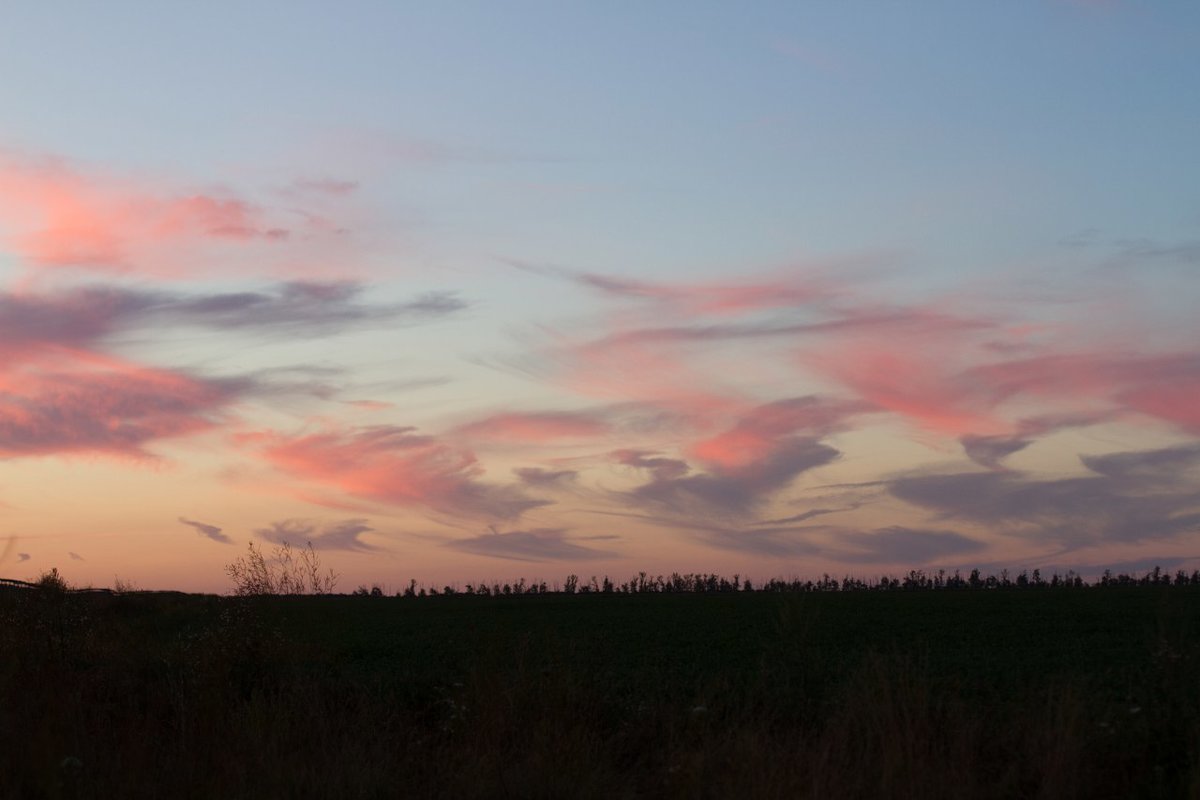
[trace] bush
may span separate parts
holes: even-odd
[[[339,576],[331,569],[322,573],[319,559],[310,542],[296,553],[286,542],[276,547],[269,560],[251,541],[248,546],[248,553],[227,565],[225,571],[234,584],[233,594],[240,596],[318,594],[332,594]]]
[[[56,567],[43,573],[39,577],[34,583],[39,589],[46,593],[53,594],[60,594],[65,593],[70,590],[70,586],[61,575]]]

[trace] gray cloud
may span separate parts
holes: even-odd
[[[578,477],[578,472],[574,470],[551,470],[540,468],[533,467],[529,468],[517,468],[512,471],[524,485],[538,487],[554,487],[573,482]]]
[[[1200,444],[1189,444],[1148,451],[1121,452],[1096,456],[1081,456],[1080,460],[1088,469],[1110,478],[1131,480],[1142,479],[1153,482],[1176,479],[1180,473],[1200,464]]]
[[[250,330],[269,335],[312,336],[364,324],[406,324],[447,316],[466,306],[455,294],[431,292],[404,303],[374,304],[361,301],[362,287],[351,283],[291,282],[251,292],[191,294],[100,285],[43,293],[0,292],[0,360],[10,352],[37,365],[40,354],[68,355],[83,365],[107,338],[121,332],[189,325],[222,330]],[[159,439],[196,432],[220,423],[226,408],[238,397],[305,393],[328,400],[339,391],[311,370],[297,377],[263,373],[212,379],[169,370],[135,369],[102,371],[71,366],[31,371],[31,380],[13,384],[0,394],[0,457],[32,456],[63,452],[105,452],[151,457],[144,445]]]
[[[1080,458],[1093,475],[1047,479],[1010,472],[967,473],[908,476],[891,481],[889,488],[894,497],[935,512],[944,518],[957,518],[986,525],[993,529],[1046,537],[1073,548],[1096,540],[1130,542],[1173,537],[1200,531],[1200,480],[1196,480],[1200,459],[1200,444]]]
[[[977,463],[990,469],[999,469],[1003,466],[1001,462],[1007,457],[1028,447],[1035,440],[1018,436],[1010,436],[996,435],[984,436],[966,435],[961,438],[960,442],[968,458]]]
[[[826,514],[854,509],[856,505],[841,509],[818,509],[781,520],[764,521],[745,526],[715,524],[708,518],[660,516],[627,512],[595,511],[591,513],[643,520],[682,531],[698,541],[719,549],[775,558],[821,558],[845,563],[922,564],[949,556],[974,554],[986,549],[983,543],[955,531],[939,529],[918,529],[896,526],[865,531],[843,527],[819,525],[808,526],[786,524],[792,520],[803,520]]]
[[[256,529],[255,533],[264,540],[276,544],[288,544],[294,546],[303,546],[310,542],[315,550],[333,550],[367,552],[377,552],[380,548],[361,541],[359,537],[374,530],[364,519],[349,519],[334,523],[322,524],[309,520],[292,518],[271,522],[268,527]]]
[[[209,524],[197,521],[190,520],[179,516],[178,521],[183,524],[192,528],[200,535],[219,543],[228,544],[233,544],[233,540],[222,532],[222,528]]]
[[[619,450],[612,454],[617,462],[627,466],[631,466],[647,470],[651,473],[654,482],[668,482],[679,478],[685,475],[691,470],[686,461],[660,456],[653,451],[631,450]]]
[[[482,483],[471,479],[465,479],[454,484],[439,497],[430,499],[429,504],[439,511],[457,516],[468,515],[499,520],[514,520],[530,510],[551,505],[552,501],[529,497],[519,486]]]
[[[320,336],[336,329],[366,324],[399,324],[423,322],[450,315],[466,308],[466,303],[454,292],[430,292],[403,303],[373,304],[360,301],[363,286],[347,282],[285,282],[254,291],[196,294],[96,285],[42,294],[0,293],[0,339],[5,345],[39,343],[84,346],[121,331],[165,326],[198,326],[222,330],[233,329]]]
[[[851,562],[869,563],[911,564],[922,565],[947,556],[958,556],[977,553],[985,549],[984,544],[954,531],[914,529],[900,526],[893,526],[869,532],[843,532],[838,537],[838,543],[849,545],[856,549],[839,555],[839,560]]]
[[[90,287],[46,295],[0,292],[0,349],[38,343],[82,345],[113,332],[123,320],[131,319],[151,308],[156,302],[152,293],[122,290],[112,287]]]
[[[1097,424],[1112,418],[1112,413],[1068,414],[1037,415],[1018,422],[1016,433],[1009,435],[966,435],[959,439],[966,455],[973,461],[990,469],[1004,469],[1003,459],[1026,448],[1036,441],[1036,437],[1070,428],[1084,427]]]
[[[585,547],[566,537],[566,530],[559,528],[536,528],[536,529],[486,533],[478,536],[447,542],[445,546],[462,552],[511,560],[529,561],[586,560],[617,557],[615,552]],[[586,537],[591,539],[608,537]]]
[[[181,297],[165,300],[154,309],[154,316],[163,321],[225,329],[232,328],[320,333],[357,324],[386,322],[390,324],[423,321],[451,314],[465,308],[466,304],[453,292],[430,292],[403,303],[368,305],[358,301],[363,287],[352,283],[289,282],[277,285],[266,291],[214,294],[192,298]]]
[[[816,517],[851,510],[859,506],[856,504],[845,508],[835,509],[820,508],[808,510],[799,514],[793,515],[787,517],[765,520],[755,524],[759,525],[786,525],[800,523]]]
[[[707,473],[689,474],[690,466],[682,460],[662,457],[640,451],[619,451],[613,455],[619,463],[650,470],[651,481],[622,494],[638,503],[667,509],[684,514],[702,514],[716,512],[731,514],[745,514],[751,512],[769,495],[785,487],[803,472],[830,463],[840,455],[839,451],[812,438],[802,437],[788,437],[771,443],[769,451],[760,458],[732,469],[713,465]]]
[[[714,546],[741,549],[751,546],[768,548],[771,553],[791,552],[795,544],[779,540],[762,525],[788,525],[833,512],[839,509],[815,509],[781,519],[754,520],[763,505],[804,472],[830,463],[840,456],[840,452],[819,439],[842,428],[848,418],[868,410],[863,403],[838,401],[807,395],[768,403],[746,410],[727,430],[691,444],[687,451],[696,462],[696,469],[689,461],[646,450],[628,449],[614,451],[609,456],[617,463],[647,472],[650,480],[632,489],[617,493],[625,502],[640,506],[657,515],[670,515],[692,525],[699,521],[717,524],[711,532]],[[752,533],[739,530],[744,525],[760,526]],[[737,522],[733,534],[723,526]]]
[[[588,342],[583,349],[598,350],[650,343],[699,343],[835,333],[878,332],[916,332],[951,335],[995,327],[995,323],[989,320],[961,317],[922,310],[899,309],[844,309],[833,313],[825,320],[792,322],[771,320],[755,322],[649,327],[627,330]]]

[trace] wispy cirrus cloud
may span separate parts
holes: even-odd
[[[577,470],[565,469],[552,470],[534,467],[514,469],[514,473],[522,483],[534,487],[554,487],[568,484],[576,480],[580,474]]]
[[[209,430],[226,421],[233,404],[248,397],[298,393],[331,398],[338,390],[305,374],[297,381],[294,369],[281,378],[277,370],[217,379],[132,362],[103,353],[111,338],[131,331],[158,332],[184,326],[275,336],[318,336],[365,325],[403,325],[432,320],[456,313],[465,305],[451,294],[422,295],[408,302],[375,304],[360,301],[361,286],[344,283],[286,283],[251,292],[192,294],[115,286],[88,286],[43,292],[0,291],[0,458],[61,453],[88,453],[152,458],[146,446],[156,440]]]
[[[746,389],[775,363],[777,370],[839,385],[851,393],[850,401],[879,411],[923,416],[931,425],[961,433],[1006,433],[1007,426],[975,408],[974,388],[954,384],[942,357],[927,364],[921,350],[928,343],[977,341],[1003,330],[997,316],[928,303],[916,306],[868,301],[849,280],[791,278],[792,283],[764,280],[726,285],[647,285],[603,276],[550,270],[554,274],[631,302],[625,310],[599,322],[600,334],[589,333],[586,325],[567,331],[539,328],[543,344],[515,365],[531,375],[556,381],[575,393],[642,403],[679,415],[696,429],[722,424],[720,420],[754,405],[757,399]],[[970,365],[971,359],[955,357],[953,363]],[[746,358],[746,348],[753,348],[753,359]]]
[[[754,524],[760,526],[777,526],[795,525],[817,517],[854,510],[860,504],[853,505],[841,508],[815,508],[796,514],[785,517],[762,520]]]
[[[364,325],[403,325],[430,321],[453,315],[467,306],[455,292],[430,292],[401,303],[372,303],[363,301],[364,286],[350,282],[283,282],[244,292],[175,292],[110,285],[92,285],[41,292],[0,292],[0,357],[41,346],[65,345],[79,347],[95,344],[120,331],[188,326],[257,333],[316,336]]]
[[[428,292],[406,302],[386,304],[368,304],[357,301],[364,289],[360,284],[348,283],[289,282],[273,286],[269,290],[184,297],[160,303],[153,311],[159,322],[189,323],[218,328],[268,331],[283,330],[290,334],[317,335],[362,324],[386,324],[390,326],[423,322],[454,314],[466,308],[468,304],[455,292]]]
[[[990,298],[963,290],[940,302],[882,303],[867,298],[867,287],[825,278],[798,292],[770,280],[728,285],[655,284],[552,267],[520,264],[523,269],[564,279],[629,303],[625,312],[609,315],[599,336],[545,330],[549,343],[533,373],[564,380],[566,386],[585,393],[627,390],[626,399],[671,404],[679,408],[691,392],[693,413],[707,406],[740,402],[735,385],[725,386],[712,375],[745,373],[731,344],[761,342],[755,357],[760,362],[779,358],[779,348],[790,348],[798,374],[826,380],[858,402],[907,420],[928,431],[962,438],[973,455],[994,463],[1055,428],[1030,426],[1021,403],[1043,405],[1041,415],[1099,419],[1136,411],[1195,433],[1200,427],[1195,397],[1200,354],[1193,348],[1163,349],[1162,341],[1137,347],[1127,339],[1124,348],[1098,348],[1088,307],[1107,308],[1103,293],[1093,296],[1069,285],[1045,287],[1041,295]],[[1072,309],[1071,317],[1052,324],[1037,321],[1039,302]],[[1135,318],[1106,315],[1112,325],[1135,324]],[[1170,248],[1166,255],[1186,257],[1189,248]]]
[[[1146,506],[1125,480],[1100,475],[1055,483],[1011,471],[1006,461],[1047,435],[1102,423],[1143,424],[1149,419],[1194,436],[1200,429],[1198,352],[1183,335],[1142,340],[1120,332],[1137,329],[1136,315],[1112,296],[1070,283],[1069,276],[1029,291],[998,295],[967,287],[933,301],[871,300],[868,286],[826,280],[803,288],[766,281],[674,285],[518,263],[521,269],[563,280],[621,303],[619,310],[563,328],[540,327],[527,338],[526,373],[584,396],[614,398],[655,410],[672,424],[610,454],[611,460],[645,477],[645,481],[612,496],[644,509],[656,525],[684,524],[710,545],[784,557],[820,551],[827,558],[884,562],[979,553],[982,541],[938,523],[952,516],[981,526],[1000,521],[1000,516],[953,505],[956,497],[982,491],[982,509],[1007,506],[1009,494],[1031,500],[1021,528],[1020,501],[1012,501],[1013,518],[995,530],[1043,528],[1048,539],[1062,539],[1071,526],[1052,517],[1049,499],[1060,492],[1082,510],[1105,508],[1111,520],[1095,515],[1083,521],[1089,536],[1125,541],[1137,530],[1176,534],[1191,524],[1186,496],[1168,500],[1168,509]],[[930,435],[958,440],[967,458],[992,472],[883,481],[893,495],[936,512],[935,525],[860,531],[825,526],[828,536],[847,535],[840,548],[815,544],[813,529],[796,527],[831,508],[761,518],[774,503],[785,501],[795,477],[836,460],[838,453],[824,438],[890,419],[906,420],[926,442]],[[754,370],[772,366],[787,379],[819,382],[827,396],[761,402]],[[1095,329],[1097,319],[1107,320],[1104,335]],[[1081,500],[1096,491],[1097,502]]]
[[[745,523],[757,522],[756,515],[765,505],[802,473],[832,463],[841,453],[820,439],[843,426],[847,419],[866,410],[863,406],[807,395],[755,406],[737,414],[729,425],[713,434],[696,437],[680,448],[680,457],[641,449],[620,449],[609,454],[615,463],[640,470],[649,476],[649,480],[620,494],[625,499],[662,513],[704,518],[715,514]]]
[[[515,259],[504,259],[505,263],[524,271],[568,281],[595,292],[619,298],[644,300],[672,307],[677,313],[726,315],[766,309],[802,306],[829,300],[838,294],[840,282],[835,282],[823,273],[859,266],[866,262],[813,265],[761,279],[736,282],[699,282],[692,284],[657,283],[593,272],[578,271],[556,266],[535,264]]]
[[[151,441],[194,433],[216,427],[235,394],[219,381],[207,381],[169,370],[150,368],[113,359],[71,353],[39,365],[38,369],[24,368],[0,372],[0,458],[68,453],[99,453],[144,459],[154,457],[145,448]]]
[[[217,526],[210,524],[188,519],[180,516],[177,520],[182,524],[192,528],[200,535],[213,541],[224,544],[233,544],[233,540],[223,533],[223,529]]]
[[[1100,412],[1136,412],[1174,424],[1191,433],[1200,432],[1200,409],[1193,400],[1200,388],[1200,352],[1147,353],[1128,351],[1109,352],[1059,353],[981,365],[964,371],[963,378],[978,382],[996,401],[1019,397],[1033,398],[1043,401],[1070,401],[1082,397],[1095,398],[1089,405],[1098,406]]]
[[[1050,414],[1017,420],[1012,434],[994,435],[964,435],[959,440],[967,457],[979,465],[994,469],[1005,469],[1004,462],[1007,457],[1023,450],[1032,444],[1041,436],[1066,429],[1097,424],[1112,418],[1113,413],[1068,414]]]
[[[47,294],[0,292],[0,368],[17,360],[27,360],[50,348],[68,347],[81,348],[91,344],[114,331],[117,321],[143,311],[146,304],[144,299],[133,294],[100,290],[81,290]]]
[[[1035,439],[1018,435],[978,435],[966,434],[959,439],[966,456],[977,464],[993,469],[1003,469],[1003,460],[1035,443]]]
[[[633,502],[682,514],[701,516],[714,513],[745,517],[758,509],[764,501],[804,472],[830,463],[840,455],[839,451],[810,437],[789,437],[773,443],[769,450],[756,459],[731,466],[709,463],[707,471],[693,473],[688,462],[647,452],[626,450],[614,452],[613,457],[617,463],[650,471],[651,477],[649,481],[621,494]]]
[[[262,209],[231,193],[180,192],[163,193],[130,180],[88,173],[62,159],[30,156],[0,151],[0,209],[3,213],[6,246],[30,264],[43,267],[80,267],[122,272],[141,268],[162,269],[164,265],[152,263],[173,248],[216,242],[278,241],[287,238],[291,231],[268,218]]]
[[[338,257],[341,274],[353,270],[354,250],[347,226],[328,219],[323,201],[318,212],[296,204],[306,200],[332,201],[350,194],[344,182],[325,180],[299,180],[285,193],[287,205],[267,205],[249,193],[225,186],[196,187],[158,176],[125,175],[83,166],[63,158],[0,149],[0,247],[34,272],[80,271],[176,278],[187,277],[202,269],[206,275],[218,270],[228,274],[291,272],[304,265],[304,272],[320,274],[313,257]]]
[[[330,523],[322,523],[312,520],[291,518],[272,522],[266,527],[256,529],[255,534],[266,541],[276,544],[285,544],[296,546],[311,544],[314,550],[365,552],[376,552],[381,548],[362,541],[360,537],[375,531],[365,519],[348,519]]]
[[[519,486],[488,483],[481,480],[484,470],[473,453],[407,427],[386,425],[345,429],[333,428],[316,433],[291,436],[269,431],[237,435],[235,440],[284,473],[344,492],[350,496],[402,507],[423,507],[451,515],[503,520],[512,519],[533,508],[546,505],[551,501],[530,497]]]
[[[994,461],[1000,450],[1060,428],[1089,424],[1132,412],[1152,417],[1192,433],[1200,431],[1200,407],[1192,401],[1200,387],[1200,351],[1079,350],[1076,346],[1058,349],[1046,344],[1038,352],[1018,358],[999,359],[978,341],[956,337],[907,336],[895,331],[884,338],[835,342],[827,349],[802,356],[805,365],[812,366],[862,401],[905,418],[927,429],[960,437],[975,454]],[[1033,402],[1044,409],[1037,419],[1020,417],[1007,409],[1019,409]]]
[[[1200,533],[1200,445],[1188,444],[1155,450],[1082,457],[1080,462],[1090,471],[1089,475],[1048,478],[1012,472],[984,472],[914,475],[891,480],[888,489],[894,497],[930,511],[942,519],[959,519],[987,526],[991,530],[1052,541],[1070,547],[1107,542],[1139,542]]]
[[[800,432],[810,436],[824,436],[843,427],[851,416],[873,410],[864,404],[838,401],[816,396],[806,396],[776,401],[751,408],[739,416],[732,426],[712,436],[690,443],[688,451],[691,456],[713,467],[729,471],[750,468],[757,462],[770,457],[783,440]]]

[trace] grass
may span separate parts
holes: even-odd
[[[0,593],[0,796],[33,798],[242,797],[1188,797],[1200,794],[1200,586],[1115,586],[1085,590],[549,595],[500,597],[219,597],[156,593],[87,595],[34,589]]]

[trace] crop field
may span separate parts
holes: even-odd
[[[1119,586],[1073,589],[777,593],[761,592],[394,597],[324,596],[241,598],[160,593],[76,594],[31,590],[0,592],[3,626],[0,641],[0,782],[8,797],[1187,797],[1200,795],[1200,587]]]

